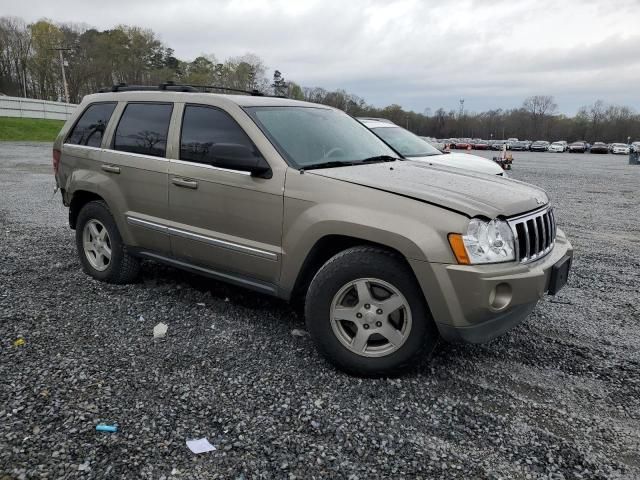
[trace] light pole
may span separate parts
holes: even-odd
[[[59,48],[55,48],[51,49],[59,52],[59,56],[62,74],[63,83],[66,103],[70,103],[68,88],[64,66],[63,51],[70,51],[71,48],[60,47]]]

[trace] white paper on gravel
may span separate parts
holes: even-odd
[[[165,337],[169,326],[161,322],[156,325],[153,330],[153,334],[154,338],[161,338]]]
[[[206,438],[187,440],[186,443],[188,447],[193,453],[198,454],[216,450],[216,447],[209,443]]]

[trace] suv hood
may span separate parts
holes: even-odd
[[[373,188],[407,197],[453,210],[470,217],[483,216],[494,218],[501,215],[507,217],[537,209],[549,202],[547,194],[541,189],[519,181],[456,169],[431,166],[423,161],[404,160],[391,163],[379,163],[367,165],[359,165],[306,171],[310,174]]]
[[[447,154],[426,156],[424,157],[410,157],[409,160],[416,161],[422,161],[433,165],[444,166],[459,168],[476,172],[494,175],[503,175],[504,171],[497,163],[491,160],[475,155],[463,153],[456,153],[452,152]]]

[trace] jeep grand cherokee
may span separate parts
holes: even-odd
[[[544,190],[513,180],[401,159],[399,154],[359,122],[335,108],[305,102],[259,96],[213,94],[166,88],[151,90],[127,88],[87,96],[56,138],[53,153],[54,168],[84,270],[98,280],[116,283],[133,282],[139,271],[139,259],[150,259],[289,300],[302,299],[308,329],[320,352],[338,367],[355,375],[390,375],[414,365],[431,352],[439,338],[485,343],[525,319],[545,292],[554,294],[566,283],[573,247],[556,225],[556,215]]]

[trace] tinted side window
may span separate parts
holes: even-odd
[[[126,106],[114,135],[114,149],[116,150],[161,157],[165,156],[168,131],[173,106],[169,104],[131,103]]]
[[[84,112],[74,127],[67,139],[66,143],[96,147],[100,147],[103,135],[110,118],[115,108],[116,102],[111,103],[102,103],[90,105]]]
[[[209,150],[214,144],[232,144],[244,146],[252,151],[256,150],[250,139],[238,124],[225,112],[218,109],[202,106],[187,105],[184,112],[180,144],[180,159],[182,160],[212,165],[216,165],[216,159]]]

